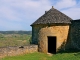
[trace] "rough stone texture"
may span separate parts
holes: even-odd
[[[0,56],[1,58],[7,56],[14,56],[24,54],[36,52],[38,51],[38,46],[36,45],[28,45],[30,46],[17,47],[12,47],[0,48]]]
[[[43,25],[45,24],[41,25],[35,25],[31,27],[33,27],[33,31],[32,35],[33,33],[32,38],[33,36],[32,42],[35,42],[35,44],[38,44],[39,50],[41,52],[48,53],[48,37],[46,36],[56,36],[57,38],[57,40],[56,51],[63,50],[72,50],[70,49],[75,50],[80,50],[80,20],[75,20],[71,21],[71,22],[70,26],[69,24],[47,24]],[[53,46],[52,48],[54,48]]]
[[[71,47],[71,42],[70,44],[71,40],[70,35],[71,37],[70,32],[72,30],[68,29],[70,28],[70,26],[72,19],[61,12],[56,9],[52,7],[52,8],[43,15],[32,24],[31,23],[32,29],[32,43],[34,44],[38,44],[39,50],[40,51],[46,53],[48,53],[48,36],[56,36],[57,39],[55,40],[57,41],[56,44],[56,50],[57,52],[60,48],[60,50],[63,49],[61,50],[66,49],[70,47]],[[52,48],[54,48],[53,46]]]
[[[56,36],[57,38],[57,40],[56,45],[57,43],[56,47],[56,51],[57,51],[61,48],[63,48],[61,46],[63,45],[64,46],[66,45],[62,43],[66,43],[68,37],[69,25],[67,24],[53,24],[51,25],[37,25],[33,26],[32,33],[33,31],[32,36],[32,41],[33,43],[36,42],[35,45],[37,43],[39,46],[39,51],[46,53],[48,53],[48,40],[47,36]],[[54,48],[53,46],[52,48]]]
[[[33,26],[32,27],[32,44],[38,44],[38,40],[39,32],[40,29],[45,27],[47,25],[35,25]]]
[[[72,47],[70,48],[73,48],[77,50],[80,50],[80,20],[74,20],[73,22],[72,20],[71,29],[71,45]]]

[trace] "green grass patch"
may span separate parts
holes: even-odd
[[[39,53],[32,53],[18,56],[8,57],[3,58],[2,60],[80,60],[80,53],[79,52],[77,53],[60,53],[50,56],[47,54],[41,53],[37,52]]]

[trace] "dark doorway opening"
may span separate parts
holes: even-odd
[[[56,54],[56,36],[48,36],[48,52],[54,54]]]

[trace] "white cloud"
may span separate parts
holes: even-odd
[[[1,0],[3,2],[5,3],[0,7],[1,10],[0,11],[2,17],[4,17],[9,20],[18,21],[22,20],[23,21],[23,19],[22,18],[29,18],[30,17],[33,16],[32,18],[36,17],[36,16],[34,16],[35,13],[36,15],[40,15],[44,10],[49,9],[50,6],[50,2],[48,0],[38,0],[38,1],[34,1],[34,0],[3,0],[3,1]],[[24,17],[25,15],[26,17]],[[21,13],[21,12],[23,12]],[[21,17],[23,17],[21,18]],[[6,4],[6,5],[5,4]]]
[[[73,19],[80,19],[80,8],[74,7],[75,8],[71,8],[66,10],[61,11]]]
[[[0,7],[0,17],[7,18],[5,19],[11,20],[15,20],[13,21],[17,20],[21,20],[17,17],[19,15],[13,10],[8,7],[2,6],[4,7]]]
[[[67,8],[72,7],[76,5],[76,0],[60,0],[56,3],[55,7],[59,9]]]
[[[31,26],[29,25],[33,22],[44,13],[46,13],[44,11],[48,9],[50,9],[51,5],[50,1],[48,0],[0,0],[0,26],[2,26],[3,27],[11,30],[12,29],[18,29],[22,28],[23,30],[23,24],[26,24],[27,26]],[[13,23],[13,22],[17,22],[18,23]]]
[[[76,0],[58,0],[54,6],[55,6],[55,8],[63,12],[63,13],[67,15],[73,19],[80,19],[80,9],[79,5],[80,7],[80,2]]]
[[[30,29],[28,30],[32,29],[29,27],[31,23],[32,23],[42,15],[45,13],[45,10],[49,10],[50,9],[52,5],[57,9],[60,10],[67,15],[74,19],[78,19],[80,14],[79,11],[80,13],[80,7],[79,9],[80,3],[77,4],[78,1],[76,0],[0,0],[0,27],[2,27],[9,30],[10,28],[10,30],[14,29],[12,30],[21,29]]]

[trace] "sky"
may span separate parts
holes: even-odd
[[[0,0],[0,31],[9,31],[7,30],[11,31],[15,31],[13,30],[18,31],[20,30],[25,31],[31,31],[32,29],[32,27],[30,25],[35,21],[41,16],[46,13],[44,12],[47,11],[51,9],[52,7],[52,6],[56,9],[60,11],[70,17],[75,20],[78,19],[80,19],[80,0]]]

